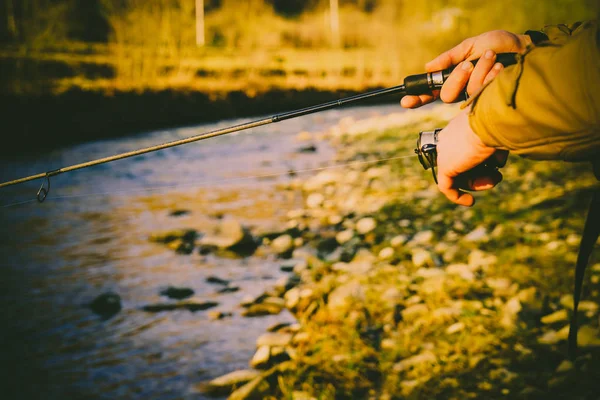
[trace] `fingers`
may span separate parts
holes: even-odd
[[[472,195],[468,193],[463,192],[455,188],[453,178],[443,174],[438,174],[438,188],[448,199],[456,204],[464,206],[471,207],[474,203],[474,199]]]
[[[436,97],[429,95],[421,95],[419,96],[406,96],[401,99],[401,106],[405,108],[417,108],[421,106],[429,103],[435,100]]]
[[[470,52],[475,38],[470,38],[465,40],[458,45],[451,49],[441,54],[433,60],[426,64],[426,72],[433,72],[445,69],[454,65],[456,65],[462,61],[468,58]]]
[[[502,174],[498,171],[491,171],[485,175],[478,176],[476,177],[472,177],[465,182],[463,189],[475,191],[481,191],[488,190],[493,188],[501,182],[503,178]]]
[[[456,101],[463,91],[468,82],[474,67],[470,61],[464,61],[455,68],[446,81],[443,86],[440,93],[440,97],[444,102],[449,103]]]
[[[471,74],[469,80],[467,87],[467,92],[470,96],[479,91],[484,84],[484,82],[487,77],[493,69],[496,58],[496,53],[491,50],[487,50],[484,54],[478,61]]]

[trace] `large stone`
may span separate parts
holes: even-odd
[[[278,346],[283,347],[287,346],[291,342],[292,338],[292,334],[287,333],[273,332],[269,332],[264,334],[263,334],[258,338],[256,343],[257,347],[265,346],[270,347]]]
[[[259,371],[246,369],[248,370],[242,370],[234,371],[219,377],[212,380],[205,386],[204,391],[211,394],[218,395],[226,394],[257,377],[261,374]]]
[[[224,220],[209,233],[201,239],[200,244],[206,246],[215,246],[221,249],[229,250],[239,254],[251,254],[257,249],[257,243],[246,228],[241,225],[238,221],[231,219]]]

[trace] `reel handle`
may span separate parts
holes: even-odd
[[[435,90],[440,90],[456,66],[452,66],[444,70],[434,72],[412,75],[405,78],[404,82],[405,90],[407,95],[422,95],[431,94]],[[506,66],[512,65],[517,63],[517,53],[501,53],[497,55],[496,62]],[[478,59],[470,61],[476,66]],[[464,100],[464,97],[457,100],[457,101]]]

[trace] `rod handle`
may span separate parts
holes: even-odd
[[[441,71],[412,75],[405,78],[404,84],[407,95],[430,95],[435,90],[440,90],[456,66],[451,67]],[[502,53],[497,54],[496,63],[500,63],[506,67],[517,63],[517,53]],[[475,66],[479,59],[471,61]],[[456,100],[459,101],[465,98],[463,97]]]

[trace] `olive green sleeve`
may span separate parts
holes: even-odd
[[[508,67],[472,99],[469,121],[472,128],[486,145],[511,151],[517,154],[535,159],[558,159],[570,161],[594,160],[600,157],[600,52],[597,21],[590,21],[572,28],[564,26],[545,30],[550,40],[530,49],[521,56],[517,65]]]

